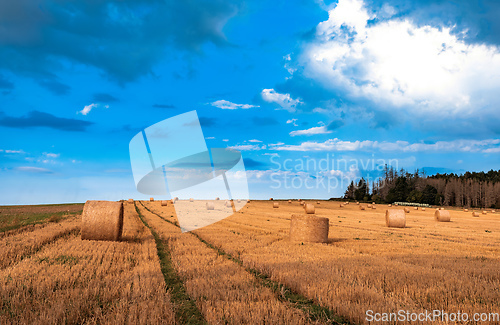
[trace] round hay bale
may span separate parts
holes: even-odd
[[[478,212],[474,212],[473,210],[472,215],[474,217],[479,217],[479,213]]]
[[[359,203],[361,202],[356,202],[357,205],[361,204]]]
[[[368,208],[372,208],[372,204],[368,204],[367,206]]]
[[[313,214],[315,213],[315,209],[314,205],[310,204],[305,204],[304,209],[306,214]]]
[[[174,197],[173,202],[174,200],[174,203],[178,201],[180,199],[178,197]]]
[[[365,210],[365,207],[362,205],[360,205],[359,208],[361,210]]]
[[[409,209],[405,207],[404,210],[405,213],[410,213],[410,210]]]
[[[320,205],[320,201],[316,201],[318,202],[315,204]]]
[[[132,199],[128,199],[129,204],[130,203],[134,203],[134,200]]]
[[[274,202],[273,204],[273,208],[279,208],[279,203],[278,202]]]
[[[150,197],[150,202],[154,202],[154,198],[152,197]]]
[[[343,204],[348,205],[350,203],[347,201]]]
[[[324,243],[328,242],[329,224],[329,220],[328,218],[313,216],[315,215],[292,215],[291,219],[290,232],[290,240],[298,242],[320,243]]]
[[[272,198],[268,199],[271,201],[274,199]]]
[[[469,212],[469,209],[464,209],[463,212]]]
[[[441,222],[449,222],[451,221],[451,217],[449,211],[443,210],[436,210],[434,216],[435,216],[435,220]]]
[[[229,208],[232,208],[232,202],[227,200],[225,202],[225,206]]]
[[[385,216],[386,220],[386,226],[388,227],[401,228],[405,228],[406,224],[406,215],[404,210],[398,209],[387,209],[386,212]]]
[[[375,205],[377,203],[373,202],[372,201],[372,205]]]
[[[372,205],[372,209],[376,209],[376,206]]]
[[[341,208],[345,206],[341,203],[339,206]]]
[[[206,205],[206,209],[209,210],[213,210],[215,209],[214,204],[213,202],[207,202]]]
[[[249,200],[248,198],[247,203],[250,203],[250,199]]]
[[[493,213],[497,212],[495,210],[491,210],[492,214]]]
[[[397,206],[400,205],[396,203],[393,205]]]
[[[218,197],[215,198],[216,202],[217,201],[221,199]]]
[[[291,204],[293,202],[290,200],[288,200],[288,203]]]
[[[486,209],[485,211],[484,209],[482,212],[483,215],[486,215],[487,213]]]
[[[84,240],[96,240],[117,241],[121,239],[123,228],[123,205],[121,202],[101,201],[87,201],[84,206],[82,214],[81,239]]]
[[[237,203],[240,203],[242,201],[239,199],[237,199]]]
[[[426,211],[426,208],[424,207],[421,208],[422,211]]]
[[[418,210],[418,207],[414,207],[414,210]]]
[[[392,207],[392,204],[388,204],[388,207]]]
[[[161,202],[161,206],[167,206],[167,201],[163,200]]]
[[[190,202],[194,202],[194,199],[192,198],[189,199]]]
[[[440,210],[445,210],[445,208],[443,207],[441,207]]]
[[[298,201],[301,202],[302,201],[299,197]]]

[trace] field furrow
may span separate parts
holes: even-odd
[[[226,323],[233,324],[305,324],[310,322],[304,312],[279,299],[271,289],[264,286],[251,274],[240,265],[221,255],[215,250],[208,247],[195,236],[189,233],[182,234],[177,226],[164,220],[141,204],[137,204],[141,212],[147,221],[168,245],[171,252],[172,260],[177,272],[183,281],[188,294],[195,299],[196,303],[209,323],[214,324]],[[173,219],[170,214],[163,216],[166,220]],[[145,203],[149,207],[158,205]]]

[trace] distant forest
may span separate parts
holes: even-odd
[[[398,171],[385,165],[383,178],[369,185],[363,178],[356,184],[352,181],[346,190],[344,198],[360,201],[373,201],[379,203],[408,202],[436,205],[455,206],[477,208],[500,208],[500,171],[478,172],[467,172],[462,175],[452,174],[438,174],[431,176],[426,176],[424,172],[417,171],[410,173],[402,169]]]

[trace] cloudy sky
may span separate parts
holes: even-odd
[[[399,0],[279,1],[198,1],[142,0],[109,1],[0,0],[0,204],[79,202],[91,199],[143,198],[136,190],[130,164],[129,143],[133,136],[149,125],[185,112],[197,110],[208,147],[232,147],[243,152],[251,198],[283,197],[324,198],[341,195],[350,179],[377,176],[384,163],[409,170],[424,169],[427,173],[476,171],[498,169],[500,160],[500,2],[491,0],[403,1]]]

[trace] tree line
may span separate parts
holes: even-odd
[[[398,171],[391,167],[385,166],[382,177],[376,182],[370,184],[362,177],[356,184],[353,180],[346,190],[344,198],[359,201],[373,201],[379,203],[408,202],[415,203],[424,203],[432,205],[440,205],[476,208],[500,208],[500,170],[496,171],[492,170],[488,172],[467,172],[460,175],[452,173],[427,176],[424,171],[417,170],[412,174],[403,169]]]

